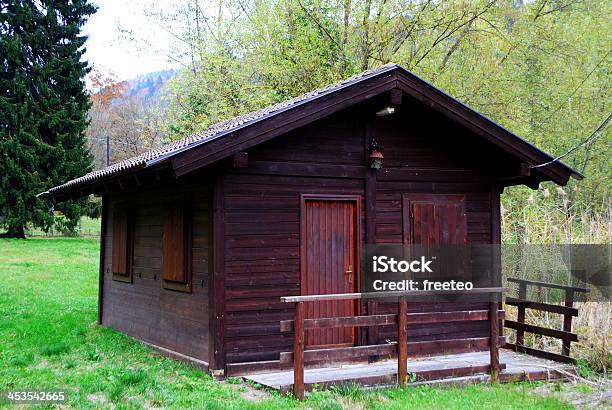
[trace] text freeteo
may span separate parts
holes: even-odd
[[[428,291],[432,290],[439,291],[460,291],[473,289],[473,282],[465,282],[452,280],[448,281],[434,281],[424,280],[421,282],[413,280],[385,281],[378,279],[373,282],[373,289],[376,291]]]

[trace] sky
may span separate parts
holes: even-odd
[[[172,44],[171,36],[160,29],[147,18],[146,11],[161,7],[171,7],[169,2],[150,0],[93,0],[98,7],[97,13],[90,17],[83,29],[89,38],[85,46],[87,50],[85,56],[93,68],[106,74],[113,73],[120,80],[127,80],[142,74],[176,67],[176,63],[170,62],[164,55],[169,49]]]

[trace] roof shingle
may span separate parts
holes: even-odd
[[[146,152],[99,170],[94,171],[48,190],[38,195],[60,196],[72,191],[82,189],[89,185],[94,185],[106,180],[159,164],[178,154],[222,137],[231,138],[232,132],[270,118],[283,112],[313,101],[321,97],[395,70],[425,86],[426,90],[434,97],[441,97],[452,107],[457,107],[465,112],[491,129],[493,133],[500,133],[501,137],[495,136],[501,145],[505,144],[509,141],[520,144],[523,150],[528,153],[531,158],[531,162],[536,161],[532,158],[543,158],[547,161],[553,160],[550,156],[533,145],[517,136],[496,123],[440,90],[431,84],[416,76],[397,64],[389,64],[369,70],[333,84],[247,114],[230,119],[213,125],[204,131]],[[559,162],[552,165],[562,168],[562,174],[567,173],[579,179],[584,178],[581,174]],[[568,176],[557,177],[542,167],[540,171],[552,175],[552,180],[563,185],[567,182]]]
[[[274,115],[292,107],[311,100],[333,91],[396,68],[398,64],[389,64],[366,71],[328,86],[321,88],[247,114],[230,119],[213,125],[204,131],[154,149],[119,162],[99,170],[93,171],[81,177],[69,181],[61,185],[54,187],[38,195],[57,194],[68,189],[76,189],[81,186],[93,183],[99,180],[110,178],[132,171],[144,168],[185,150],[205,143],[232,132],[238,129]]]

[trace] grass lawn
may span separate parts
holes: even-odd
[[[24,240],[0,239],[0,390],[62,389],[67,391],[68,405],[79,408],[141,408],[145,407],[266,409],[296,407],[314,408],[431,409],[491,409],[572,408],[551,395],[543,396],[534,392],[538,385],[523,383],[491,387],[480,385],[463,388],[435,388],[425,387],[383,390],[364,392],[351,388],[315,393],[303,404],[278,394],[259,390],[236,379],[220,382],[188,365],[162,357],[138,342],[110,329],[99,327],[96,323],[97,307],[98,241],[83,239],[52,239],[37,238]]]
[[[92,219],[86,216],[81,217],[79,225],[77,227],[77,234],[76,236],[80,237],[95,238],[99,238],[101,229],[101,219]],[[66,236],[60,231],[58,232],[55,228],[48,232],[44,232],[38,228],[33,228],[31,227],[26,229],[26,236],[43,237],[61,237]]]

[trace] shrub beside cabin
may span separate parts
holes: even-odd
[[[524,184],[534,189],[544,180],[565,185],[570,177],[583,177],[558,161],[539,169],[530,167],[550,161],[550,156],[397,65],[387,65],[314,92],[214,126],[204,132],[72,180],[45,193],[59,200],[93,193],[103,198],[99,307],[99,322],[174,354],[200,363],[218,374],[234,373],[243,368],[278,368],[280,352],[292,351],[293,334],[280,332],[279,321],[293,318],[293,304],[281,303],[281,296],[359,292],[359,252],[364,243],[447,243],[495,244],[500,242],[500,194],[506,186]],[[483,322],[434,323],[408,326],[411,341],[433,342],[415,355],[488,348],[460,341],[488,336],[489,323]],[[367,334],[350,331],[307,334],[306,346],[347,346],[395,338],[396,333],[392,326]],[[409,304],[408,311],[447,311],[480,308],[463,304]],[[330,316],[339,309],[328,302],[306,312],[307,317]],[[365,303],[341,307],[345,316],[371,313]],[[386,312],[382,303],[377,314]]]

